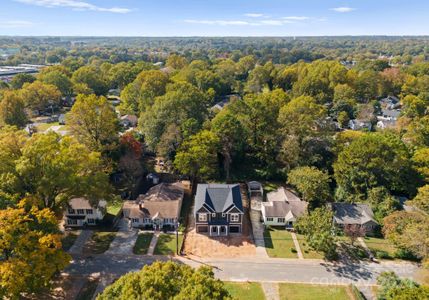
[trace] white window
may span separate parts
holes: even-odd
[[[267,222],[272,222],[273,220],[273,218],[272,217],[268,217],[266,218]]]
[[[92,216],[93,212],[93,209],[86,209],[86,214],[91,214]]]
[[[134,223],[139,223],[139,219],[137,218],[133,218],[132,221]]]
[[[77,225],[77,220],[73,219],[68,219],[67,222],[69,225]]]
[[[216,213],[212,213],[212,217],[216,217]]]
[[[285,222],[285,218],[278,218],[278,223],[284,223]]]
[[[231,222],[238,222],[239,220],[239,214],[231,214]]]
[[[225,213],[222,213],[222,217],[225,217]]]
[[[69,208],[68,211],[69,214],[75,214],[75,210],[71,208]]]
[[[95,219],[92,218],[88,218],[87,221],[88,224],[95,224]]]
[[[151,223],[151,219],[147,218],[144,218],[143,222],[147,224],[150,223]]]
[[[198,214],[198,221],[202,222],[206,222],[207,220],[207,214],[203,213],[199,213],[201,214]]]
[[[84,209],[77,209],[77,214],[82,214],[83,216],[84,212]]]

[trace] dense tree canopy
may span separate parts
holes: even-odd
[[[220,280],[214,278],[214,274],[209,267],[202,267],[198,269],[194,269],[189,266],[172,262],[156,262],[151,265],[146,265],[141,271],[129,273],[121,277],[114,283],[106,288],[104,292],[97,297],[97,300],[101,300],[116,299],[121,300],[154,299],[208,299],[221,300],[232,299]]]
[[[28,198],[19,202],[16,208],[10,207],[0,211],[0,297],[10,299],[19,299],[22,293],[29,294],[36,293],[45,288],[49,287],[50,280],[56,273],[67,266],[71,258],[61,249],[61,240],[56,217],[53,212],[48,209],[39,209],[38,199]]]

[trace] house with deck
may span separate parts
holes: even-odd
[[[104,218],[106,211],[106,201],[102,200],[98,201],[96,204],[91,202],[88,199],[80,197],[82,198],[74,198],[69,200],[67,206],[66,211],[64,216],[65,222],[65,227],[77,227],[92,226],[98,224]]]
[[[195,199],[195,203],[194,212],[196,233],[207,234],[211,236],[227,236],[231,234],[238,234],[242,232],[243,217],[244,213],[240,188],[240,184],[198,184]]]
[[[173,230],[177,228],[184,194],[184,186],[179,182],[174,183],[161,183],[156,185],[149,189],[147,193],[139,196],[136,200],[129,201],[125,201],[122,209],[123,213],[123,217],[127,220],[130,227],[152,229],[158,230],[165,229],[171,229]]]
[[[264,225],[269,226],[281,226],[287,229],[292,229],[296,221],[303,215],[307,212],[308,202],[302,200],[297,196],[289,190],[283,187],[281,187],[276,190],[267,194],[267,202],[263,202],[261,209],[263,221]]]

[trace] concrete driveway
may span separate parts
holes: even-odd
[[[110,255],[114,255],[119,254],[123,255],[132,254],[135,243],[138,236],[138,229],[129,228],[126,220],[122,218],[119,222],[119,229],[114,239],[111,243],[109,249],[104,254]]]

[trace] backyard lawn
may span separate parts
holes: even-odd
[[[333,286],[319,285],[303,284],[281,283],[279,286],[280,300],[303,300],[301,299],[309,300],[346,300],[353,299],[351,287],[347,286]]]
[[[122,206],[123,202],[118,200],[114,200],[116,201],[108,202],[106,207],[107,211],[107,213],[112,215],[115,216],[117,215],[120,210]]]
[[[73,231],[67,231],[61,239],[62,245],[63,250],[67,251],[72,247],[78,236],[78,233]]]
[[[229,292],[234,299],[241,300],[264,300],[265,296],[261,286],[259,283],[251,282],[225,282],[225,287]]]
[[[291,235],[288,231],[284,229],[269,228],[264,231],[264,237],[265,245],[267,252],[270,257],[281,258],[298,258],[296,251],[293,240]]]
[[[139,234],[133,249],[133,253],[135,254],[139,254],[143,255],[148,253],[147,252],[149,248],[150,243],[152,239],[153,235],[152,233],[143,233]]]
[[[324,257],[324,255],[323,254],[313,250],[308,244],[304,235],[296,234],[304,259],[323,259]]]
[[[84,247],[84,253],[96,254],[100,254],[105,252],[109,248],[110,244],[116,236],[116,232],[104,232],[98,231],[93,234],[92,238],[87,241]]]
[[[174,234],[161,234],[158,239],[154,252],[155,255],[174,255],[177,253],[176,242],[176,235]],[[178,237],[179,237],[179,248],[180,250],[183,240],[183,235],[180,234]]]

